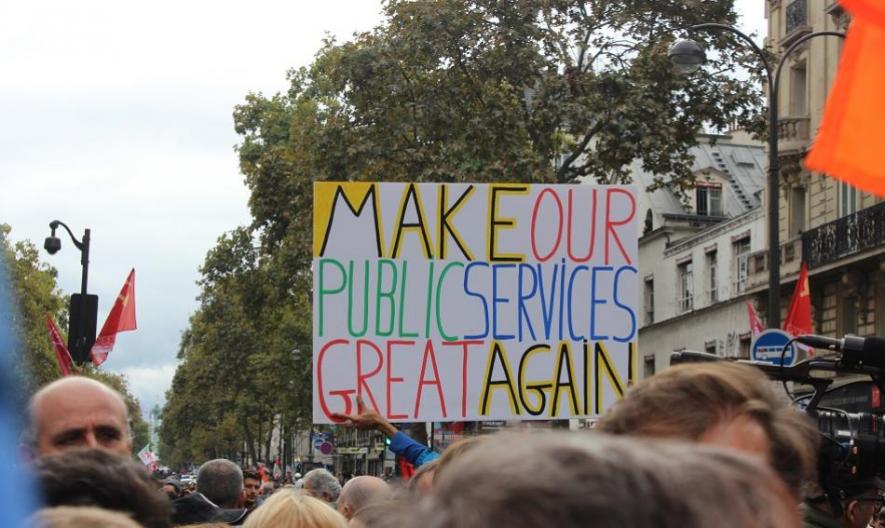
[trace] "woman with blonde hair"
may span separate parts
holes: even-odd
[[[323,501],[310,496],[299,490],[284,488],[275,493],[249,515],[243,528],[346,528],[347,524],[344,518],[336,511]]]

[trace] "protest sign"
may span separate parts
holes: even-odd
[[[597,416],[620,397],[635,377],[638,291],[637,205],[635,188],[624,186],[497,184],[482,185],[340,182],[321,182],[314,186],[313,281],[313,414],[315,423],[333,423],[331,413],[354,413],[357,394],[393,422],[568,418]]]

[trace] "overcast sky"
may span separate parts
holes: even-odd
[[[92,229],[89,290],[99,295],[99,327],[131,268],[136,268],[138,331],[120,334],[115,350],[102,368],[125,374],[145,409],[161,401],[174,373],[180,334],[196,307],[198,267],[221,233],[249,222],[248,196],[233,148],[238,141],[232,125],[232,109],[251,91],[272,94],[286,89],[285,70],[310,63],[326,32],[345,40],[355,31],[367,30],[380,22],[380,0],[355,0],[218,2],[156,0],[152,2],[12,0],[0,3],[0,223],[10,223],[14,240],[29,239],[41,247],[50,221],[57,218],[69,224],[79,238],[86,226]],[[41,257],[59,270],[59,284],[66,293],[80,291],[79,254],[66,236],[61,234],[63,250],[52,257],[41,250]],[[764,34],[763,0],[737,0],[744,28]]]

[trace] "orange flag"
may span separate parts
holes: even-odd
[[[61,337],[58,329],[51,316],[47,315],[46,322],[58,363],[63,376],[67,376],[71,375],[72,363],[72,359],[66,345]]]
[[[813,333],[811,310],[810,294],[807,267],[804,261],[801,266],[799,275],[786,319],[784,323],[784,330],[794,336]]]
[[[881,53],[885,46],[885,3],[881,0],[842,0],[841,4],[852,13],[854,17],[848,32],[836,81],[827,102],[820,130],[810,153],[805,161],[806,169],[824,172],[863,190],[885,197],[885,171],[881,163],[881,153],[885,151],[885,99],[882,95],[885,84],[885,66]]]
[[[111,310],[96,340],[91,352],[93,364],[99,365],[103,363],[113,349],[117,333],[136,329],[135,294],[135,270],[132,269]]]

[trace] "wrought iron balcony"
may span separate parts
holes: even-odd
[[[885,246],[885,202],[873,206],[810,230],[802,234],[802,254],[809,268],[815,268],[861,252],[879,247]]]
[[[794,0],[787,4],[786,8],[785,35],[789,35],[794,31],[808,25],[807,16],[807,0]]]

